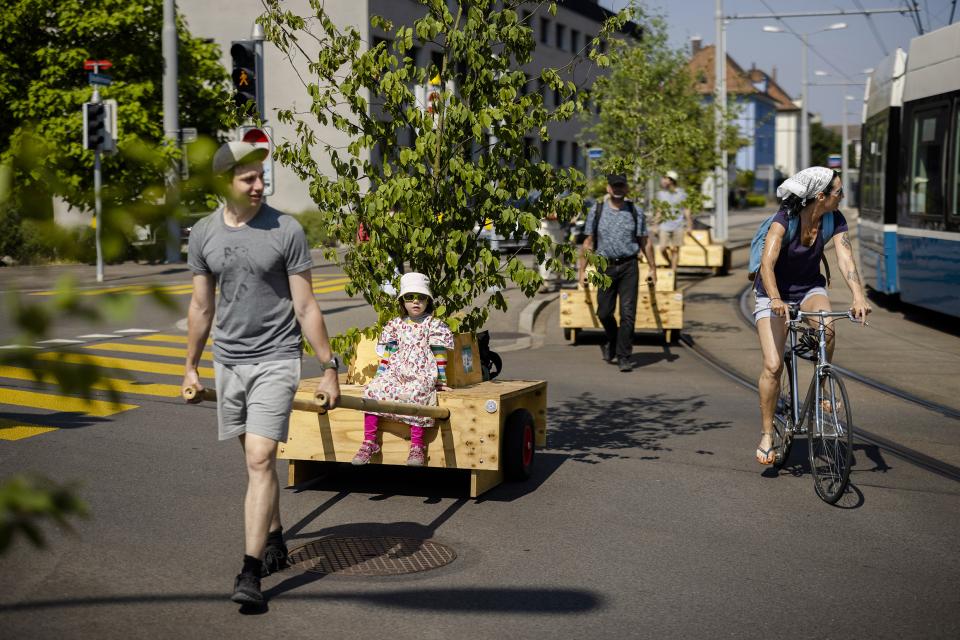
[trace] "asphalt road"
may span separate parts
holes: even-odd
[[[5,474],[27,470],[78,483],[93,512],[70,534],[48,527],[49,547],[39,552],[20,542],[0,560],[0,630],[9,638],[265,637],[422,638],[824,637],[958,637],[960,630],[960,553],[957,548],[960,485],[866,446],[857,448],[852,492],[835,508],[816,499],[801,450],[785,473],[766,472],[752,460],[757,437],[756,395],[711,370],[687,349],[637,341],[637,370],[627,375],[601,361],[597,345],[570,346],[561,339],[554,304],[540,316],[538,348],[504,353],[505,377],[549,380],[548,448],[538,453],[535,477],[526,483],[502,485],[476,500],[465,499],[466,478],[455,471],[371,468],[330,477],[310,486],[282,491],[282,512],[291,548],[328,535],[430,537],[455,549],[458,559],[444,568],[400,577],[358,578],[284,573],[264,579],[270,607],[258,616],[243,615],[227,600],[242,552],[241,501],[245,481],[239,446],[217,442],[214,408],[185,406],[172,399],[137,397],[138,408],[99,419],[74,420],[67,427],[12,442],[0,442],[0,466]]]

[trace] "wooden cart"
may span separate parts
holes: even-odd
[[[452,390],[438,393],[438,405],[449,417],[437,419],[435,427],[425,430],[424,440],[427,448],[426,467],[470,470],[470,497],[476,497],[505,480],[524,480],[530,477],[537,448],[546,446],[546,417],[547,383],[543,381],[502,380],[482,381],[478,344],[473,334],[456,334],[454,349],[449,353],[447,369],[448,383]],[[280,445],[278,457],[289,461],[289,484],[297,484],[322,473],[324,464],[351,462],[363,439],[363,412],[355,409],[340,408],[324,413],[293,410],[288,440]],[[379,358],[374,340],[361,340],[347,374],[341,377],[341,394],[355,399],[351,404],[359,403],[364,385],[374,376]],[[404,423],[380,419],[381,451],[371,459],[374,464],[405,465],[409,447],[409,426]],[[315,385],[315,380],[303,380],[297,398],[310,399]]]
[[[635,331],[654,331],[662,333],[667,343],[672,340],[675,333],[683,328],[683,292],[675,290],[675,271],[665,268],[657,268],[657,283],[655,292],[646,281],[648,266],[641,263],[635,327]],[[576,343],[580,331],[584,329],[603,329],[597,314],[596,290],[589,285],[585,288],[560,290],[560,322],[565,338]],[[619,322],[619,310],[615,314]]]
[[[703,229],[687,231],[684,236],[684,243],[680,248],[678,256],[678,267],[710,268],[716,274],[723,272],[729,265],[729,252],[724,245],[713,243],[709,230]],[[655,247],[655,258],[658,266],[669,267],[670,262],[663,254],[660,247]]]

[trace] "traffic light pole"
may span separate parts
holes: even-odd
[[[178,105],[178,74],[177,31],[175,21],[175,0],[164,0],[163,9],[162,44],[162,55],[164,62],[163,87],[163,127],[167,145],[174,150],[179,148],[180,131]],[[171,162],[166,175],[166,203],[169,209],[167,225],[166,262],[175,263],[180,261],[180,226],[173,209],[179,198],[179,168]]]
[[[95,228],[96,263],[96,279],[98,283],[102,283],[104,279],[104,272],[101,237],[102,221],[102,209],[101,192],[102,184],[101,161],[101,150],[99,145],[94,150],[94,186],[95,208],[94,212]],[[93,94],[91,100],[92,104],[97,104],[101,102],[98,85],[93,85]]]

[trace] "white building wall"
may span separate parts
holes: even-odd
[[[788,112],[778,112],[776,116],[776,166],[783,174],[790,176],[798,172],[799,156],[799,147],[800,111]]]
[[[211,38],[221,47],[223,64],[228,71],[233,67],[230,52],[231,41],[248,40],[255,20],[264,11],[260,2],[238,2],[231,0],[180,0],[176,5],[185,18],[191,33],[194,37]],[[272,44],[264,42],[264,54],[265,112],[268,125],[272,126],[275,140],[295,139],[295,128],[277,122],[275,112],[279,109],[292,109],[296,111],[309,111],[312,101],[296,71],[308,82],[307,61],[301,54],[289,60]],[[277,163],[274,167],[275,192],[268,200],[272,206],[287,212],[296,213],[317,207],[308,194],[308,184],[300,180],[291,170]],[[358,29],[365,42],[369,41],[368,0],[325,0],[324,6],[334,23],[342,28],[351,25]],[[318,139],[339,147],[349,144],[347,138],[331,126],[324,126],[313,120],[312,127]],[[285,0],[284,8],[306,17],[313,16],[307,0]],[[318,147],[316,151],[321,170],[330,175],[334,173],[325,153]],[[303,37],[299,42],[309,54],[316,49],[316,43]],[[189,127],[191,123],[181,122],[182,126]]]

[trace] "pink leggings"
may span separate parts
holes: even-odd
[[[367,413],[364,416],[364,441],[376,442],[377,438],[379,416]],[[420,446],[424,446],[423,439],[423,427],[419,427],[410,425],[410,437],[411,445]]]

